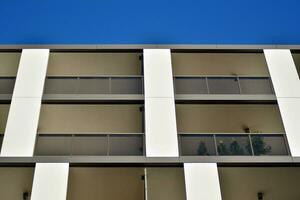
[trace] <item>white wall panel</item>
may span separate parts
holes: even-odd
[[[279,98],[277,99],[285,129],[291,153],[294,156],[300,156],[300,122],[299,124],[300,116],[300,98]]]
[[[13,94],[13,98],[32,97],[37,97],[41,98],[44,86],[45,77],[46,77],[47,66],[49,54],[49,49],[24,49],[22,53],[19,66],[14,90]]]
[[[146,157],[179,157],[178,149],[177,128],[176,124],[175,105],[174,97],[173,80],[170,49],[144,49],[144,74],[145,108],[145,124],[146,146]]]
[[[171,60],[171,54],[170,49],[144,49],[144,73],[145,97],[169,97],[174,98],[173,80]]]
[[[175,108],[175,104],[173,99],[165,98],[166,99],[146,98],[145,103],[145,118],[146,124],[145,122],[146,140],[146,155],[149,157],[166,157],[164,156],[173,157],[178,157],[178,144],[176,123]]]
[[[20,61],[15,85],[11,104],[7,121],[3,142],[1,152],[1,156],[31,156],[33,155],[38,123],[41,104],[41,101],[43,90],[46,73],[49,54],[49,50],[45,49],[31,49],[29,50],[23,50]]]
[[[300,116],[300,82],[297,70],[292,57],[290,50],[264,50],[264,52],[268,66],[277,99],[283,123],[288,141],[290,149],[292,156],[300,156],[300,126],[299,122]]]
[[[37,99],[17,98],[12,100],[9,113],[2,146],[1,156],[33,156],[34,148],[36,137],[38,123],[41,104],[41,101]]]
[[[68,179],[69,171],[69,164],[67,163],[37,163],[36,166],[34,176],[32,191],[31,200],[66,200],[67,196]]]
[[[186,194],[187,200],[220,200],[222,199],[221,194],[217,165],[214,163],[185,163],[184,166],[185,181],[186,189]]]
[[[293,60],[290,50],[278,50],[274,49],[272,50],[264,50],[264,52],[268,66],[271,77],[276,95],[278,98],[285,97],[299,97],[300,99],[300,84],[299,77],[297,73],[296,67]]]

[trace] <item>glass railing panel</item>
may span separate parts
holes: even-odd
[[[15,81],[15,77],[0,77],[0,94],[12,94],[13,92]]]
[[[39,135],[37,138],[37,140],[35,150],[35,155],[40,156],[60,156],[71,155],[72,139],[72,137],[65,135]]]
[[[218,155],[251,155],[252,153],[249,138],[248,136],[236,135],[220,135],[216,136],[216,141],[217,145]]]
[[[209,89],[209,93],[212,94],[239,94],[240,92],[237,78],[233,77],[209,77],[207,78]]]
[[[252,135],[251,138],[253,149],[255,155],[288,155],[288,151],[285,139],[283,136],[279,135]]]
[[[273,94],[272,84],[270,79],[266,77],[240,77],[239,79],[241,91],[242,94]]]
[[[81,77],[78,79],[79,83],[79,88],[77,92],[79,94],[108,94],[110,93],[109,82],[109,78],[103,77]]]
[[[53,77],[47,77],[45,84],[44,93],[47,94],[76,94],[76,93],[78,89],[78,82],[76,78],[68,78],[64,77],[59,78]]]
[[[109,155],[116,155],[114,156],[123,155],[143,155],[143,135],[110,135],[109,140]]]
[[[107,135],[94,135],[96,136],[90,135],[74,135],[72,142],[72,155],[87,155],[94,156],[99,155],[97,156],[103,155],[107,155],[108,143],[108,139]]]
[[[185,135],[185,134],[180,136],[181,152],[182,155],[189,156],[195,156],[199,155],[204,156],[216,155],[216,150],[214,141],[214,137],[211,135],[195,135],[189,134]]]
[[[206,80],[206,78],[196,77],[197,78],[189,77],[176,77],[175,80],[175,86],[176,94],[207,94],[208,92]]]
[[[143,92],[143,82],[141,77],[112,77],[111,80],[111,93],[114,94],[142,94]]]

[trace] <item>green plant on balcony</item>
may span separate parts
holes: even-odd
[[[230,155],[226,145],[222,142],[224,141],[220,141],[217,147],[217,148],[219,155]]]
[[[263,138],[258,136],[254,136],[252,137],[251,138],[252,144],[255,155],[265,155],[269,153],[270,151],[271,153],[272,147],[268,145],[266,145],[266,144],[263,139]]]
[[[230,148],[230,154],[233,155],[244,155],[244,151],[243,149],[237,141],[233,141],[230,145],[229,150]]]
[[[206,145],[204,142],[200,142],[197,149],[197,155],[210,155],[208,152]]]

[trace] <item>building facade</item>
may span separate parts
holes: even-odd
[[[229,46],[220,47],[204,46],[145,46],[134,46],[89,48],[85,46],[52,46],[20,48],[3,47],[0,53],[0,126],[1,139],[0,170],[0,199],[11,200],[120,200],[296,200],[300,199],[298,184],[300,177],[300,83],[299,79],[300,53],[296,47],[288,46]]]

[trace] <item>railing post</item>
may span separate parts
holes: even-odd
[[[252,155],[253,157],[255,155],[254,152],[252,141],[251,135],[249,134],[248,134],[250,146]]]
[[[206,76],[205,79],[207,90],[207,94],[210,94],[209,86],[208,82],[208,78]]]
[[[240,84],[240,80],[238,76],[236,76],[236,78],[238,85],[239,90],[239,94],[242,94],[241,85]]]
[[[214,144],[217,157],[219,155],[217,147],[216,135],[214,134],[213,133]]]
[[[113,85],[111,83],[112,77],[110,77],[108,78],[109,84],[109,94],[112,94],[112,89],[111,85]]]
[[[107,156],[111,155],[110,154],[110,136],[111,135],[107,134]]]

